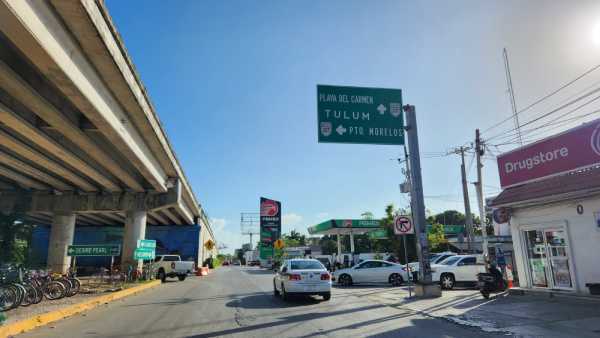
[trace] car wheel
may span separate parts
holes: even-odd
[[[285,288],[283,284],[281,284],[281,296],[284,301],[285,301],[289,300],[289,296],[285,290]]]
[[[351,286],[353,283],[351,276],[347,274],[343,274],[339,277],[338,282],[339,284],[346,287],[349,286]]]
[[[273,281],[274,296],[277,297],[281,296],[280,295],[280,292],[277,290],[275,281]]]
[[[396,273],[393,274],[389,276],[389,283],[393,285],[394,286],[400,286],[403,284],[403,280],[402,276]]]
[[[331,298],[331,292],[326,292],[328,293],[323,294],[323,300],[325,301],[329,301]]]
[[[179,275],[178,277],[179,281],[184,281],[186,279],[186,275]]]
[[[445,289],[449,290],[453,289],[453,288],[455,284],[455,279],[453,275],[451,274],[442,274],[440,278],[440,283],[442,288]]]

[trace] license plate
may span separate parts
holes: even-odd
[[[314,292],[316,291],[316,287],[314,286],[306,286],[308,287],[304,287],[304,291],[307,292]]]

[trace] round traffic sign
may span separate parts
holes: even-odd
[[[406,216],[396,216],[394,219],[394,230],[395,234],[399,235],[412,234],[414,233],[414,229],[410,217]]]
[[[281,249],[283,248],[285,244],[283,240],[279,239],[274,242],[274,247],[277,249]]]

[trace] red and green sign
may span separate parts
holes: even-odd
[[[267,259],[273,256],[273,244],[281,235],[281,202],[266,198],[260,197],[260,247],[259,251],[261,259]]]

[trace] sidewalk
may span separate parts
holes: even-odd
[[[388,288],[383,292],[372,293],[365,296],[370,299],[394,307],[409,309],[432,317],[441,318],[462,325],[477,327],[486,332],[497,332],[509,335],[532,337],[600,337],[600,302],[585,300],[557,299],[503,294],[485,301],[477,290],[460,290],[444,291],[442,297],[433,299],[408,299],[407,288]]]

